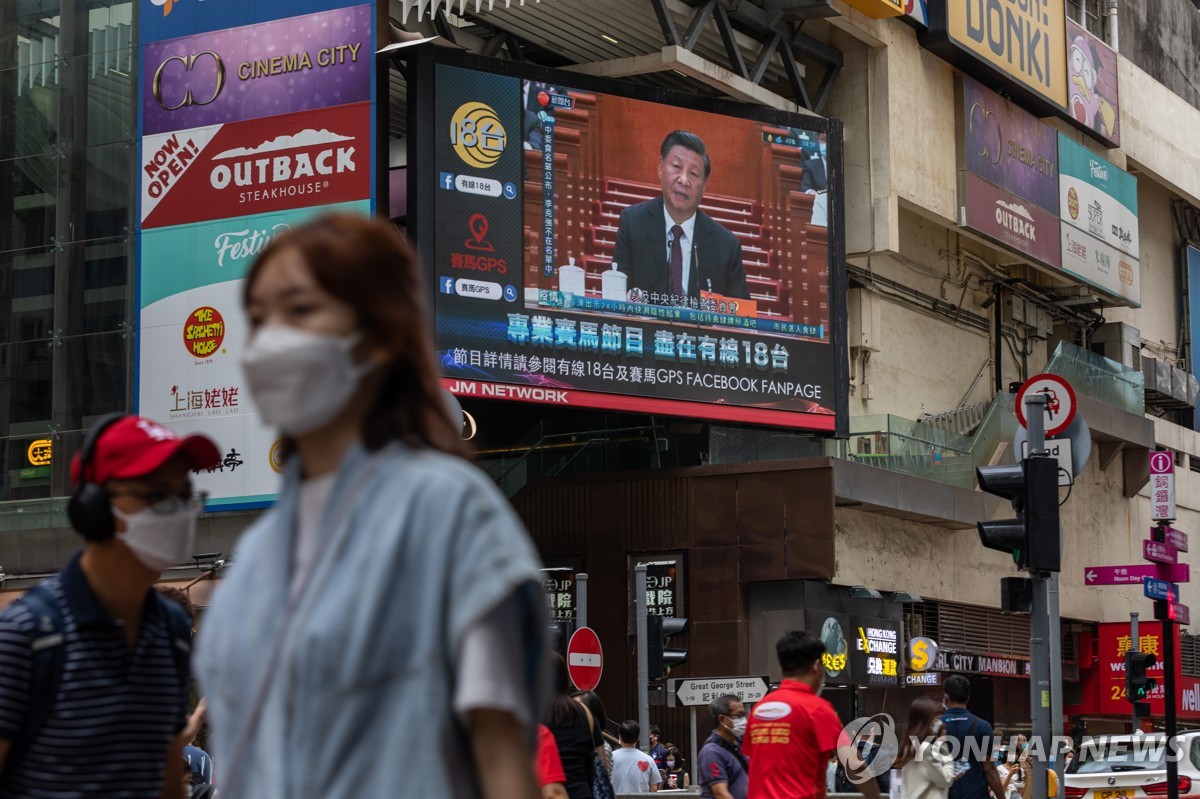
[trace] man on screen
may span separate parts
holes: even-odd
[[[628,207],[621,213],[614,256],[619,269],[627,274],[630,293],[657,294],[662,304],[674,304],[670,298],[698,298],[701,291],[743,299],[749,299],[740,243],[735,235],[699,209],[712,167],[703,141],[693,133],[677,130],[667,135],[661,146],[658,170],[663,196]]]

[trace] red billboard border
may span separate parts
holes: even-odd
[[[775,410],[695,401],[639,397],[555,387],[548,387],[453,378],[441,378],[443,387],[456,396],[554,405],[560,407],[591,408],[620,412],[675,416],[694,419],[701,415],[708,420],[767,425],[823,432],[834,432],[836,422],[836,415],[792,410]],[[551,392],[564,395],[564,402],[518,396],[522,393],[533,395],[536,391]],[[697,414],[697,408],[703,408],[702,414]]]

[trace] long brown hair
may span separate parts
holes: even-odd
[[[257,257],[246,278],[243,302],[249,304],[251,289],[264,264],[286,248],[297,248],[320,288],[353,308],[365,339],[386,349],[392,357],[386,366],[379,393],[364,422],[362,434],[365,447],[373,452],[398,439],[415,448],[430,448],[466,457],[467,449],[460,436],[461,423],[454,423],[438,382],[431,339],[427,295],[414,251],[391,223],[355,215],[329,214],[278,235]]]
[[[940,704],[928,697],[920,697],[911,703],[909,712],[908,725],[903,739],[900,744],[893,768],[902,768],[914,759],[916,753],[917,745],[932,739],[934,722],[942,710]]]

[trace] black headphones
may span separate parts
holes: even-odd
[[[113,413],[102,418],[93,427],[84,440],[79,454],[79,482],[68,502],[67,513],[72,526],[89,541],[105,541],[113,537],[116,528],[108,494],[103,485],[92,480],[90,473],[97,443],[105,431],[118,421],[126,417],[126,413]]]

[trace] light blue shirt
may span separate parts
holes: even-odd
[[[346,456],[322,519],[323,542],[305,591],[289,602],[300,464],[290,462],[278,504],[245,534],[204,621],[197,647],[196,671],[208,700],[218,784],[227,799],[389,799],[400,796],[477,797],[479,788],[469,762],[469,743],[453,709],[457,660],[464,634],[503,602],[516,601],[521,609],[520,649],[530,696],[544,683],[546,610],[536,554],[518,519],[490,480],[462,459],[394,444],[372,457],[358,446]]]

